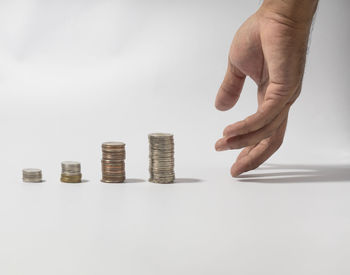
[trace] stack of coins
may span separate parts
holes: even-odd
[[[160,133],[154,133],[148,135],[149,141],[149,167],[150,177],[149,181],[156,183],[170,183],[174,182],[175,177],[174,168],[174,143],[172,134]]]
[[[124,164],[125,158],[125,144],[121,142],[106,142],[102,144],[102,161],[101,159],[102,167],[102,177],[101,181],[107,183],[121,183],[125,181],[125,162]]]
[[[42,180],[42,173],[41,169],[29,168],[25,169],[23,169],[23,181],[26,182],[41,182]]]
[[[81,171],[81,166],[79,162],[71,161],[65,161],[61,163],[62,170],[61,177],[61,182],[70,183],[80,183],[81,181],[82,176]]]

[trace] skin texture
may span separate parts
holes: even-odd
[[[231,168],[231,173],[234,178],[242,173],[256,168],[271,156],[282,144],[286,129],[289,111],[291,106],[300,94],[302,85],[308,41],[312,19],[315,9],[313,5],[311,10],[304,9],[306,13],[302,19],[290,17],[290,13],[285,13],[288,9],[283,5],[284,10],[279,11],[279,7],[270,2],[264,5],[241,25],[234,38],[230,50],[227,71],[217,95],[215,105],[218,110],[225,111],[230,109],[237,103],[247,75],[257,84],[258,107],[257,112],[242,120],[227,126],[223,132],[223,137],[216,142],[215,149],[219,151],[244,148]]]

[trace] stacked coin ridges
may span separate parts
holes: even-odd
[[[81,166],[79,162],[73,161],[63,161],[61,164],[62,171],[61,176],[61,180],[62,182],[71,183],[80,183],[81,181],[82,176],[81,171]]]
[[[157,183],[170,183],[174,182],[175,177],[174,168],[174,142],[172,134],[162,133],[154,133],[148,135],[149,141],[149,167],[150,177],[149,181]]]
[[[26,182],[41,182],[42,180],[42,173],[41,169],[32,168],[22,169],[23,179],[23,181]]]
[[[121,183],[125,181],[125,155],[126,157],[125,148],[125,144],[122,142],[106,142],[102,144],[102,161],[101,159],[102,167],[102,177],[101,181],[108,183]]]

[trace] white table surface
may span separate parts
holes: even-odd
[[[349,274],[350,236],[350,170],[347,164],[300,165],[268,163],[259,169],[236,179],[229,177],[227,168],[205,169],[195,169],[192,173],[195,177],[181,178],[181,173],[185,175],[186,170],[182,170],[175,184],[164,185],[150,183],[141,178],[128,179],[125,184],[103,184],[98,181],[98,177],[81,184],[59,184],[58,175],[44,173],[45,182],[28,184],[13,178],[0,184],[0,210],[1,216],[0,239],[0,274],[171,274]]]

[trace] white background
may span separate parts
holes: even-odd
[[[348,1],[321,1],[313,29],[302,94],[291,110],[285,142],[282,147],[264,166],[237,179],[231,178],[229,169],[238,152],[214,152],[214,144],[226,126],[256,111],[256,89],[251,80],[246,82],[240,101],[233,110],[222,113],[214,109],[215,95],[225,72],[228,49],[235,32],[243,21],[259,7],[258,1],[90,1],[11,1],[0,1],[0,120],[1,132],[0,155],[0,274],[221,274],[349,274],[350,236],[350,177],[349,70],[350,58],[348,53],[350,38],[348,13],[350,6]],[[172,132],[175,137],[177,182],[171,186],[148,183],[148,147],[147,134],[155,131]],[[124,141],[127,145],[126,171],[128,179],[125,184],[110,185],[100,183],[101,142],[112,140]],[[60,163],[63,159],[81,161],[85,183],[76,185],[59,183]],[[21,182],[21,169],[27,167],[42,168],[45,182],[41,184],[25,184]]]

